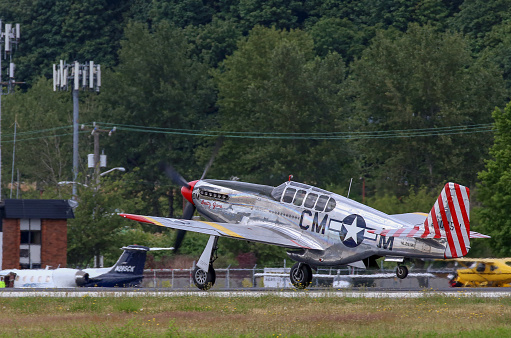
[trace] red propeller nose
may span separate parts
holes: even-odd
[[[188,181],[188,186],[190,187],[183,186],[181,189],[181,193],[183,197],[191,203],[193,204],[192,194],[195,184],[199,181],[197,180],[189,182]]]

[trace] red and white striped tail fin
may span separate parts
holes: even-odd
[[[404,237],[423,238],[446,239],[446,246],[444,254],[445,258],[456,258],[461,257],[467,254],[470,248],[470,238],[490,238],[490,236],[478,233],[470,230],[469,211],[469,201],[470,195],[469,188],[455,183],[447,183],[424,222],[422,226],[404,227],[388,229],[383,229],[368,230],[368,232],[388,237]]]
[[[446,248],[444,254],[445,258],[454,258],[466,256],[470,248],[470,231],[469,208],[469,201],[470,195],[469,188],[455,183],[447,183],[443,189],[424,223],[424,234],[420,237],[425,238],[446,238]]]

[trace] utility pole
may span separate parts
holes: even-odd
[[[0,19],[0,45],[4,45],[4,53],[0,53],[0,121],[0,143],[1,141],[1,100],[3,93],[3,88],[6,83],[8,90],[8,94],[13,90],[15,82],[14,79],[14,71],[15,67],[14,63],[10,62],[9,71],[9,79],[7,83],[2,82],[2,66],[1,64],[2,58],[7,58],[8,55],[10,61],[13,59],[12,58],[13,47],[17,47],[20,40],[20,24],[15,24],[15,27],[11,24],[5,24],[5,28],[2,32],[2,22]],[[2,199],[2,195],[1,188],[2,184],[1,175],[1,170],[2,166],[1,159],[1,142],[0,145],[0,200]]]
[[[108,136],[111,136],[116,130],[116,126],[109,130],[101,129],[94,121],[93,125],[93,129],[91,133],[94,138],[94,175],[97,187],[99,185],[100,175],[100,166],[106,167],[106,155],[100,155],[100,151],[99,140],[100,133],[108,133]],[[103,156],[103,162],[101,156]]]
[[[97,185],[99,185],[99,180],[101,175],[100,171],[100,167],[106,167],[106,155],[100,153],[100,147],[99,143],[100,137],[100,133],[107,133],[110,137],[116,130],[116,126],[111,129],[101,129],[100,126],[93,122],[93,127],[91,131],[91,135],[93,136],[94,144],[94,153],[88,155],[88,168],[94,168],[94,179]],[[87,129],[83,124],[81,129],[85,130]]]
[[[77,187],[76,182],[78,174],[79,159],[78,146],[78,134],[79,112],[79,90],[88,91],[94,91],[99,92],[101,85],[101,69],[99,64],[95,64],[92,60],[81,65],[77,60],[72,64],[68,64],[61,59],[59,65],[53,64],[53,90],[67,90],[71,86],[73,99],[73,183],[73,199],[76,199],[77,191]]]

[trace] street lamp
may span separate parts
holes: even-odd
[[[100,174],[99,176],[103,176],[113,171],[117,170],[123,172],[124,172],[127,170],[123,167],[115,167]]]
[[[81,182],[69,181],[61,181],[56,184],[61,185],[73,184],[73,185],[77,184],[81,185],[85,187],[88,187],[88,185],[80,183]]]

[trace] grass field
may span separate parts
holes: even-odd
[[[471,337],[492,336],[511,336],[511,298],[491,299],[468,297],[448,297],[427,295],[420,298],[411,299],[326,297],[322,298],[303,297],[295,298],[282,298],[275,296],[228,298],[210,296],[113,298],[109,297],[94,298],[86,296],[79,298],[0,298],[0,336],[5,337],[209,337],[243,336],[248,337],[286,337],[319,336],[323,337],[356,336],[408,337],[455,336]]]

